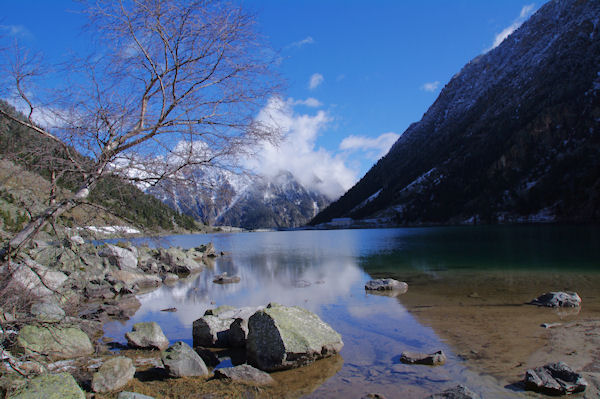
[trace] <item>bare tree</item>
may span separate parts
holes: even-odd
[[[253,117],[266,98],[274,93],[277,81],[272,72],[273,57],[256,32],[254,18],[235,5],[213,0],[91,0],[82,2],[88,19],[86,29],[98,50],[91,56],[71,60],[64,72],[64,88],[48,90],[39,80],[44,69],[38,56],[30,56],[17,46],[9,50],[7,70],[13,84],[11,89],[26,106],[26,119],[0,109],[0,114],[34,131],[54,144],[54,151],[59,151],[61,162],[54,164],[54,175],[65,172],[78,176],[79,186],[70,197],[60,200],[50,199],[48,207],[5,245],[0,254],[5,259],[12,256],[48,222],[84,201],[100,178],[111,174],[147,184],[155,184],[192,166],[225,167],[235,165],[236,158],[261,140],[276,140],[279,132],[255,122]],[[44,124],[36,120],[36,115],[46,115]]]

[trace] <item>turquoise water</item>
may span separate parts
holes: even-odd
[[[402,305],[402,299],[366,294],[363,285],[374,276],[381,277],[393,276],[422,284],[431,278],[453,281],[451,277],[464,272],[481,274],[484,280],[487,272],[508,271],[539,273],[551,272],[596,274],[600,268],[600,229],[593,227],[518,226],[514,227],[494,227],[419,228],[399,229],[269,232],[172,236],[151,245],[192,247],[212,241],[219,251],[226,251],[227,255],[216,259],[215,264],[201,273],[172,287],[164,287],[139,297],[143,307],[126,323],[110,323],[105,326],[105,335],[124,343],[123,336],[135,322],[151,320],[158,322],[171,342],[182,340],[191,343],[193,321],[202,316],[206,309],[220,305],[257,306],[273,302],[304,307],[316,313],[342,335],[345,345],[341,353],[343,364],[319,381],[308,381],[301,395],[313,397],[356,397],[371,392],[408,397],[422,397],[462,382],[490,397],[502,397],[504,388],[493,380],[474,372],[430,326],[423,325]],[[447,353],[450,361],[443,367],[408,366],[399,363],[399,355],[405,350],[432,352],[441,349]],[[221,285],[212,283],[213,276],[224,272],[242,277],[239,284]],[[170,314],[159,310],[175,306],[179,311]]]

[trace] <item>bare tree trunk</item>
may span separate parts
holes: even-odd
[[[4,246],[0,251],[0,260],[7,261],[14,257],[25,244],[30,240],[50,221],[58,217],[67,211],[77,206],[83,200],[88,197],[91,190],[97,183],[96,176],[86,179],[75,194],[69,198],[54,204],[53,206],[49,206],[45,211],[31,221]]]

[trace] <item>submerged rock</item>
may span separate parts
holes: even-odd
[[[579,307],[581,303],[581,299],[577,293],[573,292],[550,292],[544,294],[533,300],[529,304],[540,306],[553,307]]]
[[[588,384],[581,374],[574,371],[564,362],[559,362],[555,363],[550,363],[543,366],[527,370],[525,374],[524,381],[525,389],[534,391],[550,395],[562,395],[575,393],[584,391]]]
[[[174,344],[163,352],[161,356],[161,359],[170,376],[177,377],[200,376],[204,376],[209,374],[207,367],[202,359],[190,346],[181,341]]]
[[[368,281],[365,286],[365,290],[380,291],[396,291],[400,293],[403,293],[407,291],[408,287],[407,283],[396,280],[389,278],[385,279],[377,279]]]
[[[48,325],[26,325],[20,330],[17,340],[18,345],[24,350],[26,354],[39,355],[44,355],[56,359],[63,359],[90,355],[94,351],[89,337],[78,327],[67,327]]]
[[[92,381],[92,389],[94,392],[103,393],[115,391],[123,387],[132,380],[135,373],[135,368],[131,359],[123,356],[119,356],[110,359],[103,364],[93,376]]]
[[[133,325],[132,331],[125,334],[125,337],[131,347],[138,348],[155,348],[160,350],[164,350],[169,346],[169,342],[159,325],[155,322],[141,322]]]
[[[232,381],[250,383],[258,385],[267,385],[274,382],[273,378],[267,373],[257,369],[247,364],[227,368],[216,369],[214,373],[215,379],[227,379]]]
[[[481,397],[475,393],[465,386],[463,385],[458,385],[448,389],[436,394],[431,395],[426,399],[478,399]]]
[[[228,276],[226,271],[218,276],[217,274],[213,279],[213,283],[222,284],[228,284],[237,283],[241,280],[239,276]]]
[[[262,370],[269,371],[280,370],[303,366],[319,359],[333,355],[339,352],[343,346],[341,336],[315,314],[307,310],[297,307],[289,307],[271,303],[267,308],[259,311],[250,317],[248,324],[249,330],[246,347],[249,363]]]
[[[19,389],[8,397],[12,399],[85,399],[85,395],[72,376],[68,373],[60,373],[58,374],[44,374],[36,377],[29,380],[25,386]]]
[[[402,363],[411,364],[419,364],[435,366],[442,365],[446,362],[447,359],[445,354],[441,350],[431,354],[427,354],[412,352],[408,351],[402,352],[400,360]]]

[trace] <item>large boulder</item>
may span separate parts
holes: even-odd
[[[245,307],[237,309],[229,306],[222,306],[214,309],[208,309],[205,313],[205,315],[193,323],[193,339],[194,347],[198,346],[207,347],[245,347],[248,332],[248,320],[255,312],[264,308],[263,306],[259,307]]]
[[[343,346],[341,336],[316,315],[307,310],[297,307],[289,307],[271,303],[266,309],[260,310],[250,317],[248,323],[249,331],[246,346],[249,363],[265,371],[282,370],[302,366],[322,358],[330,356],[339,352]]]
[[[233,367],[217,369],[214,372],[215,379],[227,379],[236,382],[249,383],[257,385],[266,385],[274,382],[273,378],[267,373],[257,369],[247,364],[244,364]]]
[[[62,285],[68,278],[64,273],[50,270],[43,266],[32,260],[27,260],[23,263],[11,263],[11,273],[8,285],[11,288],[25,291],[37,297],[47,297],[57,292]]]
[[[85,399],[85,395],[74,379],[70,374],[65,372],[57,374],[44,374],[33,378],[28,381],[26,385],[22,387],[8,397],[12,399],[38,399],[42,398],[47,399]]]
[[[141,322],[133,325],[132,331],[125,334],[125,337],[131,347],[138,348],[153,348],[163,350],[169,346],[169,340],[167,339],[159,325],[155,322]]]
[[[588,384],[581,374],[574,371],[564,362],[559,362],[555,363],[550,363],[543,366],[527,370],[523,381],[526,389],[550,395],[562,395],[575,393],[584,391]]]
[[[573,292],[550,292],[544,294],[533,300],[529,303],[533,305],[551,307],[579,307],[581,303],[581,299],[577,293]]]
[[[122,270],[134,271],[138,269],[138,252],[135,247],[125,248],[110,244],[106,244],[99,252],[99,256],[108,258],[111,264],[117,267]]]
[[[389,278],[385,279],[377,279],[368,281],[365,286],[365,290],[370,291],[392,291],[400,293],[403,293],[407,291],[408,287],[407,283],[396,280],[394,279]]]
[[[115,391],[120,389],[129,383],[133,379],[135,372],[135,368],[131,359],[123,356],[119,356],[110,359],[103,364],[93,376],[92,381],[92,389],[94,392],[103,393]]]
[[[17,340],[18,345],[24,350],[26,354],[35,354],[48,356],[54,359],[64,359],[90,355],[94,352],[90,339],[82,330],[76,327],[66,327],[50,325],[26,325],[20,331]]]
[[[190,346],[185,343],[180,341],[175,343],[161,354],[161,359],[170,376],[175,377],[204,376],[209,374],[207,367],[202,359]]]
[[[161,249],[159,253],[160,261],[167,266],[167,271],[171,271],[180,274],[189,274],[199,272],[202,270],[203,266],[192,258],[180,248],[176,247],[171,247],[167,249]]]

